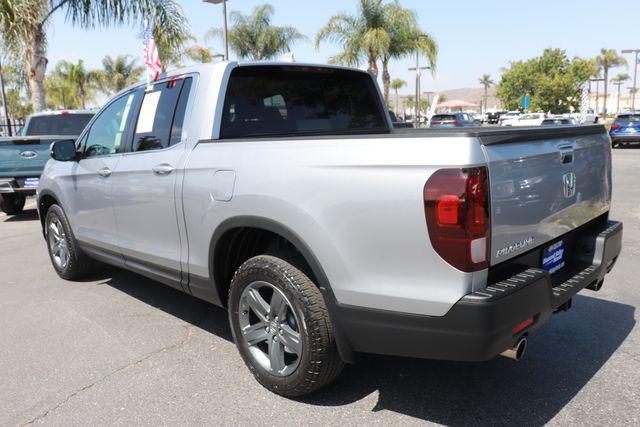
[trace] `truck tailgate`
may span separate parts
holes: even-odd
[[[33,177],[37,177],[41,174],[45,164],[50,157],[49,151],[50,143],[57,139],[64,139],[64,137],[49,138],[29,137],[19,137],[15,138],[0,139],[0,177],[7,177],[11,178],[28,176]]]
[[[491,266],[540,246],[584,224],[608,211],[611,197],[611,157],[610,140],[604,128],[600,126],[566,128],[546,131],[527,129],[505,133],[484,135],[479,138],[483,144],[489,167],[491,198],[492,237],[491,242]]]

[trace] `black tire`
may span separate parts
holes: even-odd
[[[62,208],[58,204],[53,204],[48,209],[45,216],[45,237],[50,258],[53,266],[57,274],[62,278],[66,280],[76,280],[81,278],[87,274],[91,267],[92,263],[90,259],[86,256],[79,247],[75,239],[71,228]],[[50,231],[49,226],[51,221],[57,219],[61,225],[64,232],[63,238],[66,243],[68,250],[68,259],[65,265],[61,267],[56,263],[50,242],[49,235]]]
[[[2,194],[0,200],[0,208],[5,214],[10,215],[18,215],[23,211],[26,200],[25,195],[13,194]]]
[[[229,318],[234,339],[243,360],[258,382],[272,392],[288,397],[296,397],[310,394],[331,382],[339,375],[344,366],[337,349],[331,321],[320,290],[307,275],[290,263],[280,258],[269,255],[260,255],[252,258],[243,263],[234,274],[229,291]],[[275,376],[254,360],[250,353],[249,348],[241,332],[239,310],[242,294],[246,287],[255,282],[266,282],[284,293],[299,322],[298,328],[302,344],[301,354],[295,371],[286,376]]]
[[[619,144],[617,141],[612,141],[612,148],[619,148],[620,145]]]

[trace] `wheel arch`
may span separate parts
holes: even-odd
[[[49,208],[54,204],[59,204],[59,200],[56,195],[52,192],[48,190],[44,190],[38,193],[37,204],[37,208],[38,214],[43,232],[44,234],[44,225],[46,214]]]
[[[307,243],[298,234],[282,223],[264,217],[247,215],[229,218],[221,223],[214,232],[210,241],[209,254],[209,274],[215,286],[222,303],[226,305],[224,290],[228,288],[228,283],[221,277],[222,273],[219,268],[223,253],[227,248],[228,239],[230,235],[240,230],[249,230],[264,231],[276,237],[280,237],[290,244],[299,253],[309,269],[313,279],[321,290],[325,288],[330,289],[330,283],[319,261]]]

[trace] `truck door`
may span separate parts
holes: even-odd
[[[75,235],[81,242],[92,245],[100,249],[118,252],[116,229],[113,205],[111,176],[121,158],[126,133],[131,117],[131,111],[137,95],[135,92],[128,92],[113,101],[103,109],[81,137],[80,143],[83,148],[83,157],[73,167],[68,175],[57,177],[66,184],[61,186],[67,194],[64,199],[68,201],[68,215],[71,219]]]
[[[190,93],[192,77],[157,82],[150,90],[145,90],[132,125],[132,138],[125,153],[119,161],[112,178],[115,217],[118,230],[118,245],[127,265],[133,269],[151,273],[158,280],[177,288],[181,288],[181,239],[178,222],[179,180],[179,167],[186,153],[182,130],[186,107]]]

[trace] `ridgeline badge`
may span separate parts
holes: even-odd
[[[496,254],[496,258],[499,258],[533,245],[535,241],[534,237],[530,237],[514,243],[501,249],[497,250]]]

